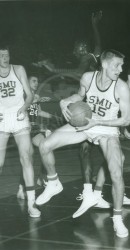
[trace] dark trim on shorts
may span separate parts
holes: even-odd
[[[26,130],[30,130],[31,131],[30,127],[27,127],[23,128],[11,134],[15,135],[18,134],[23,131]]]
[[[5,134],[10,135],[10,133],[8,132],[0,131],[0,134]]]

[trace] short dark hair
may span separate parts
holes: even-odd
[[[103,59],[104,60],[108,60],[114,58],[112,57],[116,57],[124,59],[125,57],[125,55],[118,51],[111,49],[109,50],[105,50],[101,55],[100,60],[102,64]]]
[[[0,43],[0,50],[8,50],[9,51],[10,50],[8,45],[3,43]]]
[[[39,78],[37,74],[35,73],[29,73],[28,75],[28,79],[32,78],[33,77]]]

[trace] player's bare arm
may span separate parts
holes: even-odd
[[[53,116],[51,114],[42,110],[41,107],[39,107],[38,116],[46,118],[51,118]]]
[[[116,127],[124,126],[128,126],[130,123],[130,94],[128,86],[125,82],[120,79],[118,79],[116,90],[115,89],[116,99],[117,97],[119,101],[119,105],[121,113],[121,117],[115,120],[105,121],[100,121],[98,125],[109,126],[118,126]]]
[[[16,65],[14,66],[15,70],[15,71],[17,75],[23,86],[24,91],[26,96],[25,99],[25,103],[22,108],[18,111],[18,116],[21,113],[25,113],[25,112],[32,102],[33,100],[33,95],[30,88],[27,77],[26,72],[23,66]]]
[[[66,120],[69,121],[71,118],[71,113],[68,108],[68,106],[70,103],[74,103],[78,101],[82,101],[84,99],[87,89],[89,88],[93,73],[91,72],[87,72],[89,73],[85,73],[82,77],[80,81],[80,86],[77,94],[75,94],[67,98],[61,100],[60,102],[60,106],[63,114]]]

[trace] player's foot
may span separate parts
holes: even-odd
[[[54,181],[48,181],[47,183],[47,187],[46,185],[45,189],[41,195],[37,197],[39,198],[36,199],[36,204],[38,205],[42,205],[46,203],[54,196],[60,193],[63,189],[63,187],[60,181],[58,180]]]
[[[123,205],[130,205],[130,198],[127,197],[125,193],[124,196],[123,201]]]
[[[121,238],[124,238],[128,236],[129,234],[128,230],[125,226],[123,222],[123,220],[121,216],[115,216],[112,218],[113,220],[114,231],[115,231],[117,236]]]
[[[41,186],[42,188],[42,186],[46,187],[47,185],[47,181],[43,180],[45,179],[38,178],[37,181],[37,185]]]
[[[82,202],[79,208],[72,216],[74,218],[76,218],[80,216],[85,213],[88,209],[94,206],[98,203],[98,200],[94,194],[94,192],[93,191],[89,192],[86,192],[86,190],[83,190],[83,193],[78,196],[77,199],[78,200],[82,200]]]
[[[93,207],[98,208],[107,209],[111,207],[111,204],[103,199],[102,196],[102,194],[98,199],[98,203]]]
[[[23,185],[19,185],[19,188],[17,193],[17,197],[18,199],[22,199],[22,200],[26,199],[26,193],[24,188]]]
[[[30,202],[29,200],[28,205],[28,210],[29,216],[33,218],[36,218],[40,217],[41,213],[38,209],[35,204],[35,202]]]

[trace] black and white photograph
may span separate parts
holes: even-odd
[[[130,249],[130,0],[11,0],[0,1],[0,250],[125,250]]]

